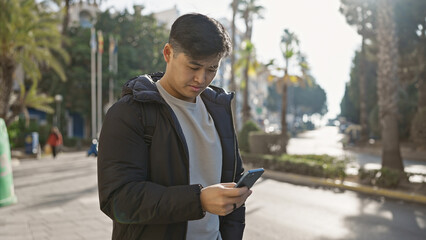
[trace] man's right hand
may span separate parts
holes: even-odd
[[[201,190],[200,198],[203,210],[217,215],[224,216],[230,213],[234,210],[234,205],[235,203],[237,208],[243,205],[247,198],[251,195],[252,191],[245,187],[239,188],[235,188],[236,183],[221,183],[206,187]]]

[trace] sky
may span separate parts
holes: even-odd
[[[282,66],[283,60],[280,48],[280,40],[285,28],[295,33],[299,37],[301,51],[306,55],[312,74],[318,83],[326,91],[329,113],[325,116],[334,117],[340,113],[340,103],[344,94],[345,85],[349,80],[349,75],[355,50],[359,49],[361,40],[354,27],[348,25],[343,15],[339,12],[340,0],[258,0],[257,4],[264,6],[263,18],[254,22],[252,40],[256,47],[256,57],[262,62],[266,63],[273,59],[277,65]],[[231,0],[122,0],[118,1],[104,0],[101,6],[102,11],[110,7],[120,10],[126,8],[133,13],[133,4],[140,4],[145,6],[143,13],[147,14],[169,9],[176,6],[180,14],[198,12],[217,19],[223,18],[232,19],[232,12],[230,8]],[[243,21],[239,20],[237,25],[243,32],[244,28]]]

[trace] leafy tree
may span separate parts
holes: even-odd
[[[396,1],[395,4],[397,11],[395,11],[396,26],[399,39],[400,67],[399,74],[401,83],[405,86],[405,91],[402,97],[404,101],[403,106],[407,108],[401,115],[405,116],[403,119],[407,125],[411,125],[411,140],[419,147],[426,147],[426,66],[426,23],[425,19],[426,15],[426,2],[421,0],[409,0],[405,1]],[[417,106],[413,110],[413,102]]]
[[[63,96],[62,104],[64,108],[72,112],[77,112],[86,117],[90,116],[90,91],[91,87],[90,82],[90,48],[89,44],[90,34],[90,29],[77,27],[79,28],[70,28],[67,34],[68,40],[66,47],[71,57],[71,61],[67,69],[66,74],[68,81],[66,82],[62,82],[54,75],[48,72],[45,72],[40,83],[40,89],[52,96],[59,94]]]
[[[11,123],[16,114],[9,114],[10,98],[12,93],[13,75],[18,65],[22,65],[27,78],[33,81],[37,81],[41,77],[40,68],[44,66],[52,68],[61,80],[64,81],[66,77],[57,56],[61,57],[67,61],[69,57],[61,46],[61,35],[57,28],[58,21],[54,13],[46,11],[44,6],[38,3],[34,0],[28,0],[6,1],[2,0],[0,3],[1,14],[0,15],[0,50],[1,48],[0,61],[1,70],[0,73],[0,118],[4,118],[7,124]],[[26,101],[14,102],[11,104],[22,104]]]
[[[165,70],[165,64],[162,58],[162,48],[167,41],[168,33],[164,26],[159,25],[152,15],[140,15],[140,13],[130,14],[127,10],[112,14],[108,10],[99,14],[97,18],[96,29],[102,30],[104,36],[108,36],[112,35],[118,38],[118,71],[116,75],[110,72],[108,68],[108,61],[109,55],[106,50],[102,56],[102,74],[104,79],[114,78],[114,96],[120,96],[121,92],[121,86],[129,79],[141,74],[146,73],[161,71]],[[40,84],[41,89],[51,95],[60,94],[64,96],[63,106],[69,111],[82,114],[86,119],[90,119],[91,108],[90,99],[91,94],[90,75],[90,29],[81,27],[73,27],[68,30],[67,36],[69,40],[66,47],[71,57],[71,62],[66,72],[66,76],[70,80],[65,83],[61,82],[57,77],[49,73],[45,73]],[[108,81],[103,81],[102,85],[103,93],[108,92]],[[108,37],[105,37],[104,49],[108,49],[109,42]],[[107,103],[108,98],[107,94],[103,94],[102,99],[102,103]]]
[[[350,80],[347,84],[345,88],[345,94],[342,100],[341,105],[341,112],[340,116],[345,117],[349,121],[353,123],[360,124],[360,98],[359,83],[360,79],[359,75],[361,74],[360,67],[360,62],[359,58],[366,58],[361,62],[365,62],[363,73],[361,73],[365,76],[366,84],[366,95],[369,96],[366,100],[366,110],[369,117],[372,113],[372,112],[377,106],[377,60],[374,55],[370,54],[375,51],[374,46],[370,46],[369,54],[362,55],[360,51],[357,51],[353,60],[350,76]],[[369,122],[368,127],[368,135],[377,135],[371,132],[379,132],[379,129],[375,129]],[[377,127],[378,123],[376,122],[372,124]]]
[[[378,15],[377,34],[377,41],[380,43],[378,47],[378,86],[377,90],[378,94],[379,114],[379,118],[381,123],[382,143],[382,167],[391,168],[403,172],[404,168],[401,157],[399,142],[398,124],[397,120],[398,108],[398,80],[397,76],[398,68],[398,51],[396,29],[394,19],[394,3],[390,0],[377,0]]]
[[[315,84],[312,86],[306,87],[296,86],[292,86],[288,89],[294,93],[293,99],[294,111],[296,117],[303,117],[303,115],[311,116],[314,114],[318,114],[322,116],[327,113],[327,107],[326,102],[327,98],[324,90],[320,85]]]
[[[265,102],[265,106],[269,111],[274,112],[278,112],[281,108],[281,95],[277,90],[275,85],[274,84],[267,87],[268,94]]]
[[[406,1],[393,1],[397,10],[395,13],[396,33],[399,39],[398,44],[399,59],[398,68],[399,85],[398,89],[399,99],[398,103],[399,115],[398,114],[399,136],[401,140],[405,139],[411,135],[411,140],[420,147],[426,146],[426,110],[422,111],[426,105],[426,91],[424,79],[426,79],[424,57],[426,54],[425,20],[426,2],[419,0],[408,0]],[[368,130],[370,135],[379,136],[380,132],[378,121],[378,112],[376,87],[377,79],[376,73],[377,63],[376,55],[378,47],[381,43],[377,41],[376,35],[370,35],[370,31],[377,32],[377,12],[376,1],[366,0],[341,0],[342,6],[345,10],[340,12],[344,13],[349,24],[356,26],[359,32],[363,29],[361,20],[363,19],[360,15],[362,9],[367,9],[366,23],[367,37],[364,41],[365,55],[357,52],[351,75],[351,81],[347,89],[351,94],[345,94],[345,97],[351,97],[359,112],[361,99],[356,91],[360,92],[359,81],[353,78],[361,79],[364,74],[366,81],[366,92],[368,97],[366,101],[366,107],[368,114]],[[356,114],[357,118],[352,121],[359,123],[361,120],[360,114]],[[343,116],[349,112],[342,109]],[[365,71],[361,71],[363,67]]]
[[[66,36],[68,32],[69,20],[69,14],[70,6],[78,1],[70,0],[47,0],[47,2],[51,2],[57,6],[60,10],[59,12],[61,16],[62,15],[63,15],[62,20],[62,35]],[[89,1],[88,1],[89,3],[91,2]]]
[[[327,113],[326,94],[324,90],[320,85],[315,83],[305,86],[298,86],[296,85],[287,87],[290,94],[287,94],[287,103],[292,104],[287,109],[287,113],[291,112],[290,109],[291,108],[296,117],[303,117],[303,115],[311,116],[315,114],[318,114],[322,116]],[[279,93],[275,87],[272,85],[268,87],[268,94],[267,98],[265,102],[265,107],[270,111],[274,112],[278,112],[281,108],[281,101],[276,101],[282,98],[282,93]]]
[[[351,25],[355,25],[359,34],[361,35],[362,39],[361,49],[360,54],[362,55],[358,58],[359,60],[359,72],[358,76],[359,80],[358,82],[359,86],[359,102],[360,122],[361,128],[360,141],[366,142],[367,138],[367,117],[368,113],[366,100],[367,101],[366,87],[367,82],[366,75],[366,65],[365,61],[368,48],[366,46],[366,41],[374,37],[373,26],[375,22],[375,4],[370,0],[358,1],[360,0],[342,0],[342,4],[340,8],[340,12],[346,17],[347,22]]]
[[[347,83],[345,87],[345,91],[344,96],[340,104],[341,110],[340,116],[344,117],[349,121],[355,123],[357,123],[359,116],[357,113],[358,112],[355,103],[356,102],[352,100],[350,94],[350,83]]]

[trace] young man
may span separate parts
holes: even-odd
[[[231,50],[231,42],[223,26],[217,21],[201,14],[188,14],[178,18],[173,24],[168,41],[163,50],[164,59],[167,64],[165,73],[140,76],[127,82],[123,88],[123,97],[111,107],[106,116],[99,140],[98,171],[98,182],[101,210],[113,220],[113,239],[154,239],[233,240],[242,239],[245,221],[245,211],[244,202],[252,192],[246,188],[234,188],[243,171],[233,124],[230,104],[234,94],[209,85],[213,81],[222,58],[228,55]],[[153,128],[147,122],[155,122]]]

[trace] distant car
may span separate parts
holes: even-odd
[[[280,125],[276,124],[270,124],[267,126],[265,126],[265,132],[267,133],[280,132],[281,130],[281,129]]]
[[[339,121],[334,119],[329,119],[326,125],[329,126],[339,126]]]

